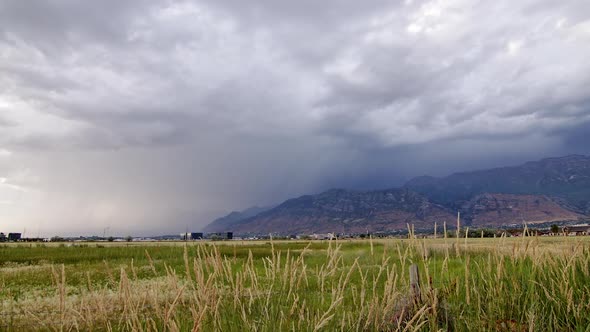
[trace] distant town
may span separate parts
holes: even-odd
[[[348,234],[340,233],[321,233],[285,235],[281,234],[242,234],[236,237],[233,232],[215,232],[211,233],[197,232],[187,232],[176,235],[162,235],[149,237],[117,236],[88,236],[68,237],[54,236],[49,238],[35,237],[23,237],[21,233],[12,232],[7,234],[0,232],[0,242],[143,242],[166,241],[233,241],[278,239],[285,240],[324,240],[347,239],[384,238],[405,238],[411,233],[420,238],[430,238],[445,237],[444,230],[427,230],[423,229],[415,230],[408,227],[408,229],[390,232],[372,232]],[[545,236],[585,236],[590,235],[590,224],[565,224],[559,224],[526,226],[518,225],[511,225],[501,228],[470,229],[468,226],[457,233],[456,229],[448,228],[446,237],[491,238],[496,237]]]

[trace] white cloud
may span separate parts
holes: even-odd
[[[506,47],[507,49],[508,54],[512,55],[516,55],[522,47],[523,46],[523,42],[518,40],[514,40],[509,42],[508,42]]]

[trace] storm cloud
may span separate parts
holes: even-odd
[[[590,107],[590,2],[583,0],[566,1],[417,1],[249,1],[81,1],[3,0],[0,6],[0,231],[26,231],[30,234],[102,234],[106,228],[114,234],[157,234],[199,229],[213,218],[236,209],[277,203],[292,196],[338,187],[367,189],[396,186],[413,176],[508,165],[529,160],[572,153],[589,153]]]

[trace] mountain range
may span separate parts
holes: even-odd
[[[407,224],[413,224],[416,229],[432,229],[434,222],[454,224],[457,212],[461,212],[463,224],[474,227],[499,227],[513,224],[557,222],[581,220],[590,216],[590,156],[571,155],[563,157],[545,159],[515,166],[468,172],[457,173],[444,177],[423,176],[412,179],[400,188],[366,191],[334,189],[314,195],[306,195],[288,200],[272,208],[253,208],[240,212],[233,212],[226,216],[215,220],[204,228],[206,232],[232,231],[238,234],[304,234],[328,232],[345,233],[386,232],[406,229]]]

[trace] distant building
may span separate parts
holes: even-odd
[[[589,235],[590,233],[590,225],[573,225],[571,226],[566,226],[563,228],[564,232],[565,233],[569,235]]]
[[[6,242],[7,240],[7,238],[5,234],[4,233],[0,233],[0,242]]]
[[[233,238],[233,232],[219,232],[215,233],[209,233],[208,236],[209,239],[218,240],[232,240]]]
[[[185,241],[192,240],[202,240],[204,237],[202,232],[192,232],[190,233],[181,233],[180,236],[181,240]]]
[[[8,241],[12,241],[15,242],[20,240],[21,238],[21,233],[9,233],[8,236]]]
[[[336,239],[336,236],[333,234],[335,233],[328,233],[324,234],[313,234],[310,236],[312,239],[319,240],[331,240]]]

